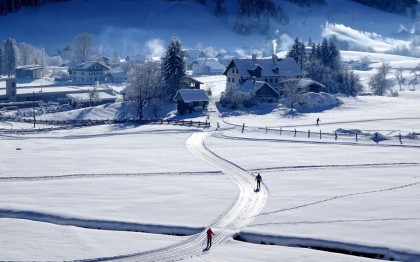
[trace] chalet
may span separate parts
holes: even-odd
[[[202,59],[196,60],[190,64],[190,66],[194,75],[222,75],[226,68],[225,66],[218,62],[219,61],[215,58],[205,58],[207,59]]]
[[[199,60],[203,60],[209,57],[203,52],[205,51],[198,49],[186,49],[185,51],[184,49],[185,58],[189,61]]]
[[[83,84],[92,84],[96,82],[105,82],[109,73],[110,69],[109,67],[101,63],[97,62],[85,62],[79,63],[74,65],[69,68],[69,73],[71,78],[74,83]]]
[[[243,92],[249,93],[255,96],[256,100],[262,102],[277,103],[280,96],[280,94],[271,86],[266,82],[262,81],[258,81],[254,78],[244,82],[240,87],[240,90]]]
[[[257,59],[255,55],[253,55],[252,59],[232,59],[224,73],[227,82],[226,86],[236,86],[241,85],[248,80],[252,80],[253,76],[258,81],[264,81],[272,86],[276,86],[288,79],[303,78],[303,72],[297,63],[291,58],[278,59],[275,55],[270,59]]]
[[[209,101],[209,99],[207,95],[204,90],[200,89],[180,89],[175,96],[173,100],[177,102],[177,110],[180,115],[191,113],[195,111],[199,111],[207,108]]]
[[[19,78],[35,79],[39,79],[42,78],[43,67],[40,65],[27,65],[23,66],[19,66],[15,68],[16,77]]]

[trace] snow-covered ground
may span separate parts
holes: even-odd
[[[378,254],[399,260],[416,261],[420,256],[418,229],[420,228],[419,189],[420,183],[418,153],[420,142],[409,135],[420,130],[419,91],[404,91],[397,97],[376,97],[340,98],[344,104],[331,110],[288,116],[284,108],[262,105],[249,111],[233,112],[211,105],[209,112],[212,126],[209,130],[167,125],[135,126],[108,125],[23,135],[10,133],[1,133],[0,202],[1,231],[0,238],[0,260],[70,260],[91,258],[136,256],[147,250],[155,250],[179,243],[192,243],[189,237],[177,237],[164,234],[194,234],[219,221],[236,204],[241,203],[241,192],[229,173],[227,163],[235,164],[250,174],[261,173],[267,190],[267,204],[249,225],[231,232],[252,243],[245,243],[222,237],[227,233],[226,229],[215,227],[216,243],[211,250],[184,256],[194,261],[235,261],[234,256],[241,260],[288,261],[364,261],[359,257],[300,248],[296,246],[310,246]],[[229,161],[222,165],[200,160],[187,143],[192,134],[203,133],[214,134],[204,139],[205,147],[218,157],[215,161]],[[85,112],[86,118],[114,118],[121,109],[121,104],[97,107]],[[198,78],[213,91],[212,103],[217,101],[224,86],[225,76],[210,76]],[[53,119],[70,119],[80,117],[81,111],[54,113]],[[377,143],[372,139],[376,131],[388,139]],[[223,110],[224,119],[218,116],[217,108]],[[314,124],[318,116],[321,120],[319,127]],[[356,142],[354,130],[358,130],[359,136]],[[204,238],[195,244],[204,246]],[[339,134],[336,141],[333,135],[337,129]],[[215,122],[222,127],[215,132]],[[402,133],[402,145],[399,140],[398,134]]]

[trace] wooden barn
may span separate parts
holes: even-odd
[[[174,101],[177,101],[177,108],[178,114],[182,115],[194,112],[195,111],[201,111],[208,108],[207,107],[209,102],[209,99],[207,95],[204,90],[200,89],[180,89],[177,93],[174,98]]]

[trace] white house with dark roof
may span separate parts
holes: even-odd
[[[103,82],[107,81],[107,77],[110,71],[109,67],[99,62],[81,62],[83,63],[78,63],[70,67],[69,68],[69,73],[71,78],[74,83],[85,84],[92,84],[98,81]]]
[[[302,78],[303,74],[302,70],[296,62],[291,58],[278,59],[275,55],[270,59],[258,59],[254,55],[252,59],[233,59],[229,64],[223,74],[226,76],[226,87],[232,86],[241,85],[254,77],[258,81],[264,81],[272,86],[276,86],[288,79]]]

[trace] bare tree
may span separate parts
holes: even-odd
[[[162,89],[161,86],[161,70],[157,62],[150,61],[136,67],[134,71],[129,85],[126,90],[127,94],[127,98],[131,101],[136,105],[136,109],[139,119],[143,119],[145,107],[151,103],[152,100],[155,105],[156,103],[155,99],[160,97]],[[158,113],[154,112],[155,116]]]
[[[403,71],[402,67],[401,67],[395,71],[394,75],[396,80],[399,85],[399,91],[402,91],[402,85],[405,85],[406,78],[402,75]]]
[[[418,80],[420,76],[420,64],[418,64],[415,68],[410,71],[411,74],[414,74],[414,77],[411,81],[410,79],[409,85],[410,83],[413,87],[413,90],[416,90],[416,85],[418,84]]]
[[[87,33],[83,33],[74,37],[70,45],[70,49],[72,50],[72,57],[73,61],[78,62],[83,62],[88,61],[91,57],[93,52],[94,46],[94,39],[93,35]]]

